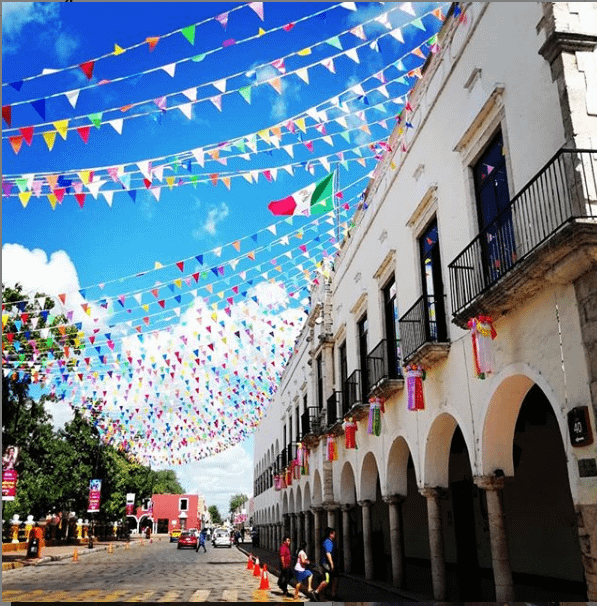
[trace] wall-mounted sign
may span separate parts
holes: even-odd
[[[593,435],[590,422],[589,411],[587,405],[573,408],[568,414],[568,423],[571,445],[575,447],[587,446],[593,443]]]

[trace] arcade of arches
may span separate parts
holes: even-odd
[[[511,424],[509,452],[503,453],[505,471],[494,476],[474,477],[468,447],[460,427],[451,415],[445,412],[435,419],[428,441],[428,447],[438,440],[432,453],[436,477],[426,479],[427,488],[419,488],[410,450],[403,437],[395,440],[388,457],[388,494],[382,495],[377,462],[372,452],[365,454],[358,502],[354,470],[349,462],[334,461],[333,473],[340,473],[341,494],[336,496],[336,502],[326,503],[325,463],[323,487],[317,470],[314,475],[312,488],[307,484],[282,499],[282,507],[257,512],[256,523],[260,526],[262,546],[274,550],[279,546],[283,533],[290,533],[293,546],[305,539],[310,557],[318,556],[320,540],[326,526],[335,527],[342,571],[391,584],[410,592],[444,601],[508,601],[587,600],[587,594],[575,511],[569,484],[565,449],[556,417],[546,396],[540,388],[529,381],[518,401],[502,412]]]

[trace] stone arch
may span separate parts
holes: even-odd
[[[423,475],[423,482],[424,486],[441,487],[449,487],[449,470],[450,452],[453,434],[458,425],[463,434],[470,458],[476,450],[467,442],[467,437],[462,426],[451,413],[443,412],[434,419],[430,426],[425,444],[425,449]]]
[[[351,463],[347,461],[343,464],[340,480],[340,500],[341,504],[356,504],[356,484],[354,471]]]
[[[393,495],[398,494],[403,496],[407,496],[407,466],[411,450],[406,440],[403,436],[398,436],[392,444],[387,461],[387,471],[384,495]]]
[[[377,462],[374,454],[370,451],[365,456],[362,461],[360,483],[359,500],[376,500],[376,492],[377,482],[379,474]]]
[[[276,514],[275,521],[275,522],[279,522],[281,518],[280,513],[280,505],[278,502],[275,507]]]
[[[284,492],[282,500],[282,514],[284,515],[288,513],[289,513],[288,504],[288,493]]]
[[[293,488],[292,488],[287,492],[289,492],[288,501],[288,508],[289,506],[288,512],[291,513],[295,513],[295,497],[294,499],[295,492]]]
[[[323,501],[321,476],[320,478],[319,470],[315,470],[313,480],[313,496],[312,498],[313,506],[318,507],[322,506]]]
[[[486,407],[481,438],[480,475],[490,475],[497,469],[502,469],[506,476],[514,476],[514,470],[513,451],[512,447],[516,422],[523,402],[530,389],[536,384],[545,395],[556,417],[564,445],[567,445],[567,435],[566,422],[561,413],[558,401],[551,387],[543,377],[526,364],[516,364],[508,367],[496,376],[496,381],[498,385],[489,398]],[[574,466],[568,465],[568,473],[572,475],[575,471]]]
[[[303,500],[303,511],[309,511],[311,506],[311,500],[310,487],[309,482],[306,482],[304,489]]]
[[[294,512],[298,513],[302,511],[302,492],[300,486],[298,486],[296,490],[295,501],[295,507]]]

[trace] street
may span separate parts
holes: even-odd
[[[75,562],[69,559],[30,566],[3,573],[2,602],[42,601],[47,602],[207,602],[301,602],[283,597],[276,586],[276,577],[269,576],[270,590],[259,590],[260,578],[253,576],[252,571],[246,569],[247,557],[235,548],[214,548],[209,543],[207,553],[197,553],[192,549],[178,549],[176,544],[164,540],[151,543],[139,543],[128,549],[116,549],[112,554],[105,551],[86,555]]]

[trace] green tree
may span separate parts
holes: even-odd
[[[153,494],[184,494],[184,490],[177,479],[176,473],[172,470],[163,470],[161,471],[153,472],[154,481],[153,488]]]
[[[232,512],[243,505],[248,501],[248,496],[244,494],[237,494],[232,496],[230,500],[230,506],[229,511]]]
[[[220,515],[219,511],[216,505],[213,505],[208,507],[208,511],[210,515],[212,522],[212,523],[217,525],[222,524],[222,519]]]

